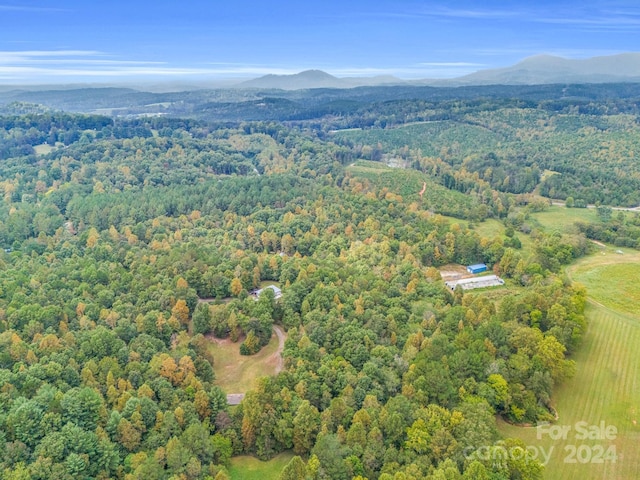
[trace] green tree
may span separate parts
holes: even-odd
[[[11,470],[8,470],[3,473],[3,480],[30,480],[33,478],[30,474],[28,469],[25,464],[21,462],[14,466],[13,466]]]
[[[250,330],[240,347],[240,353],[243,355],[252,355],[256,353],[260,350],[260,342],[254,331],[255,330]]]
[[[194,312],[192,317],[193,325],[193,329],[195,334],[204,334],[208,333],[211,329],[212,318],[209,306],[207,303],[199,303],[196,308]]]
[[[60,403],[62,410],[63,421],[75,423],[82,428],[88,430],[94,430],[97,425],[101,408],[103,407],[103,400],[100,394],[91,388],[86,387],[84,388],[73,388],[65,393]]]
[[[82,472],[86,470],[88,466],[86,460],[80,455],[76,453],[71,453],[66,459],[65,463],[66,469],[69,474],[74,477],[78,477],[82,476]]]
[[[316,436],[320,425],[320,415],[316,407],[311,405],[308,400],[304,400],[300,405],[293,420],[293,444],[294,452],[299,455],[304,455],[308,453],[314,445]]]
[[[16,403],[10,412],[7,418],[7,423],[13,432],[16,439],[33,448],[43,436],[43,432],[40,426],[43,415],[42,409],[33,401],[24,401],[21,403]]]
[[[217,433],[211,437],[211,444],[215,461],[218,464],[227,466],[233,453],[233,447],[230,439],[218,433]]]
[[[166,448],[166,460],[169,471],[174,474],[179,474],[184,472],[191,457],[191,454],[188,448],[176,437],[172,437],[167,443]]]
[[[347,457],[348,449],[342,445],[336,435],[332,434],[326,434],[319,437],[311,453],[317,458],[319,463],[318,478],[324,480],[349,480],[349,473],[344,460]],[[313,472],[316,464],[310,460],[307,467]]]
[[[596,207],[596,212],[599,218],[604,222],[609,222],[611,219],[613,211],[611,207],[602,205]]]
[[[280,475],[279,480],[305,480],[306,476],[306,467],[304,461],[298,456],[294,456],[289,462],[283,469]]]
[[[489,472],[483,464],[476,460],[473,460],[468,466],[465,470],[462,477],[465,480],[490,480],[491,476]]]

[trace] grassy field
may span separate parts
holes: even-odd
[[[473,224],[475,225],[475,230],[481,237],[485,237],[491,239],[497,237],[503,238],[505,231],[505,227],[503,223],[498,220],[494,219],[487,219],[482,222]]]
[[[572,278],[586,286],[590,296],[593,300],[608,308],[620,312],[640,316],[640,271],[638,267],[640,263],[640,253],[632,250],[621,250],[624,254],[618,254],[612,249],[605,249],[600,253],[582,260],[573,265],[569,271]]]
[[[33,147],[36,154],[39,155],[45,155],[49,153],[54,150],[54,147],[48,144],[41,144]]]
[[[567,272],[574,280],[587,285],[590,301],[587,310],[589,325],[582,344],[574,358],[578,366],[576,375],[557,389],[554,396],[559,417],[556,426],[565,426],[570,428],[564,437],[554,439],[547,433],[531,428],[515,427],[499,421],[499,429],[503,435],[520,438],[535,451],[550,454],[545,476],[548,479],[635,479],[640,477],[640,377],[638,378],[640,361],[640,313],[632,300],[621,302],[619,297],[640,298],[640,284],[631,264],[640,262],[640,253],[629,251],[620,256],[609,248],[605,254],[599,253],[583,259],[570,267]],[[611,438],[581,439],[578,421],[589,427],[603,425],[617,430],[609,433]],[[612,273],[623,276],[612,283]],[[611,458],[614,451],[617,459]]]
[[[269,344],[256,354],[251,356],[244,356],[239,353],[240,342],[234,343],[227,339],[212,341],[208,351],[214,356],[214,370],[216,377],[216,383],[227,393],[245,393],[255,385],[255,381],[260,377],[274,374],[277,363],[276,354],[278,347],[278,338],[274,333]]]
[[[262,461],[250,456],[240,456],[231,458],[231,465],[229,469],[229,473],[232,480],[277,480],[282,470],[292,458],[293,454],[289,452],[284,452],[268,461]]]
[[[577,208],[568,208],[560,206],[552,206],[545,211],[532,214],[532,218],[535,220],[548,232],[559,231],[562,233],[573,233],[575,228],[574,223],[578,221],[589,223],[598,223],[599,221],[595,209]]]

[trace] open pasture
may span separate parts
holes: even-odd
[[[577,363],[576,375],[561,385],[554,394],[558,416],[555,426],[568,429],[566,434],[551,435],[551,430],[539,431],[534,428],[517,427],[499,421],[499,429],[503,435],[520,438],[536,452],[550,454],[545,475],[546,479],[637,479],[640,475],[640,357],[640,312],[637,307],[640,296],[640,284],[635,269],[640,262],[640,253],[626,250],[622,256],[607,248],[604,255],[600,252],[582,259],[567,269],[572,279],[586,285],[589,296],[587,310],[588,328],[580,348],[573,358]],[[585,427],[600,438],[583,440],[581,432]]]

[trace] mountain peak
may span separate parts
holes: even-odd
[[[295,74],[287,75],[277,75],[271,74],[267,75],[241,83],[236,87],[244,88],[294,90],[323,88],[337,88],[341,89],[365,86],[397,85],[406,83],[404,81],[395,77],[387,75],[383,75],[371,77],[346,77],[338,78],[324,71],[316,69],[310,69]]]
[[[308,69],[310,70],[305,70],[296,74],[290,75],[291,76],[296,77],[294,76],[303,77],[301,76],[309,77],[313,77],[334,78],[338,78],[324,71],[317,69]]]
[[[517,65],[542,64],[557,63],[566,62],[567,59],[558,56],[547,54],[537,54],[539,55],[534,55],[526,58],[516,64]]]
[[[245,88],[277,89],[288,90],[292,90],[318,88],[344,88],[345,86],[342,80],[327,73],[321,70],[311,69],[294,74],[286,75],[279,75],[271,74],[267,75],[241,83],[238,87]]]
[[[529,57],[514,65],[503,68],[484,70],[456,79],[453,83],[464,84],[532,84],[568,83],[600,83],[640,81],[640,53],[626,53],[616,55],[604,56],[581,59],[569,59],[546,54],[537,55]]]

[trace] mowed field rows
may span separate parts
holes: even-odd
[[[520,438],[535,452],[549,457],[545,475],[546,479],[640,479],[640,372],[640,319],[636,303],[627,299],[637,298],[640,288],[633,266],[640,265],[640,253],[628,251],[619,256],[609,249],[605,254],[599,253],[583,259],[568,270],[573,280],[586,284],[590,300],[587,310],[588,328],[579,351],[574,357],[578,366],[576,375],[560,387],[554,395],[559,418],[555,426],[544,429],[514,427],[501,422],[500,429],[504,435]],[[585,430],[595,438],[582,438]],[[613,277],[613,272],[626,278]]]

